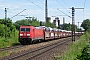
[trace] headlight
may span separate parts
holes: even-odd
[[[20,36],[23,36],[23,34],[20,34]]]
[[[30,36],[30,34],[27,34],[27,36]]]

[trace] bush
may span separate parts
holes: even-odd
[[[88,45],[83,49],[82,54],[82,55],[77,57],[77,59],[82,60],[89,60],[90,58],[90,44]]]
[[[5,25],[4,24],[0,24],[0,36],[3,37],[5,33]]]

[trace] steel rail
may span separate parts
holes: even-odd
[[[56,43],[54,43],[47,45],[43,46],[33,50],[31,50],[28,52],[21,54],[18,55],[10,58],[6,58],[9,60],[13,60],[21,57],[25,55],[30,54],[37,51],[47,48],[51,46],[56,45],[59,43],[60,44],[62,44],[68,41],[68,40],[65,41],[63,40],[60,41]],[[31,58],[43,53],[43,52],[41,53],[40,53],[31,57],[30,57],[27,59],[25,60],[31,59]],[[51,48],[47,50],[48,51],[49,50],[53,48]],[[46,52],[45,50],[44,53],[45,52]],[[64,41],[64,42],[63,43],[63,41]]]
[[[4,48],[0,48],[0,51],[4,51],[14,49],[22,47],[24,45],[19,45],[17,46],[8,47]]]

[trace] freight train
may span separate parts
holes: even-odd
[[[31,26],[20,26],[19,35],[19,41],[22,45],[29,44],[30,44],[34,41],[44,41],[42,40],[46,41],[44,40],[58,39],[72,36],[72,35],[71,31],[68,31],[54,28],[42,26],[37,27]],[[81,33],[75,32],[75,35],[79,35],[77,34],[82,35],[82,33]]]

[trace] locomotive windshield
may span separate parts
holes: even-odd
[[[24,32],[25,30],[25,28],[20,28],[22,29],[20,30]]]
[[[29,32],[30,30],[30,28],[21,28],[20,31],[25,32]]]
[[[26,28],[26,31],[29,32],[30,30],[30,28]]]

